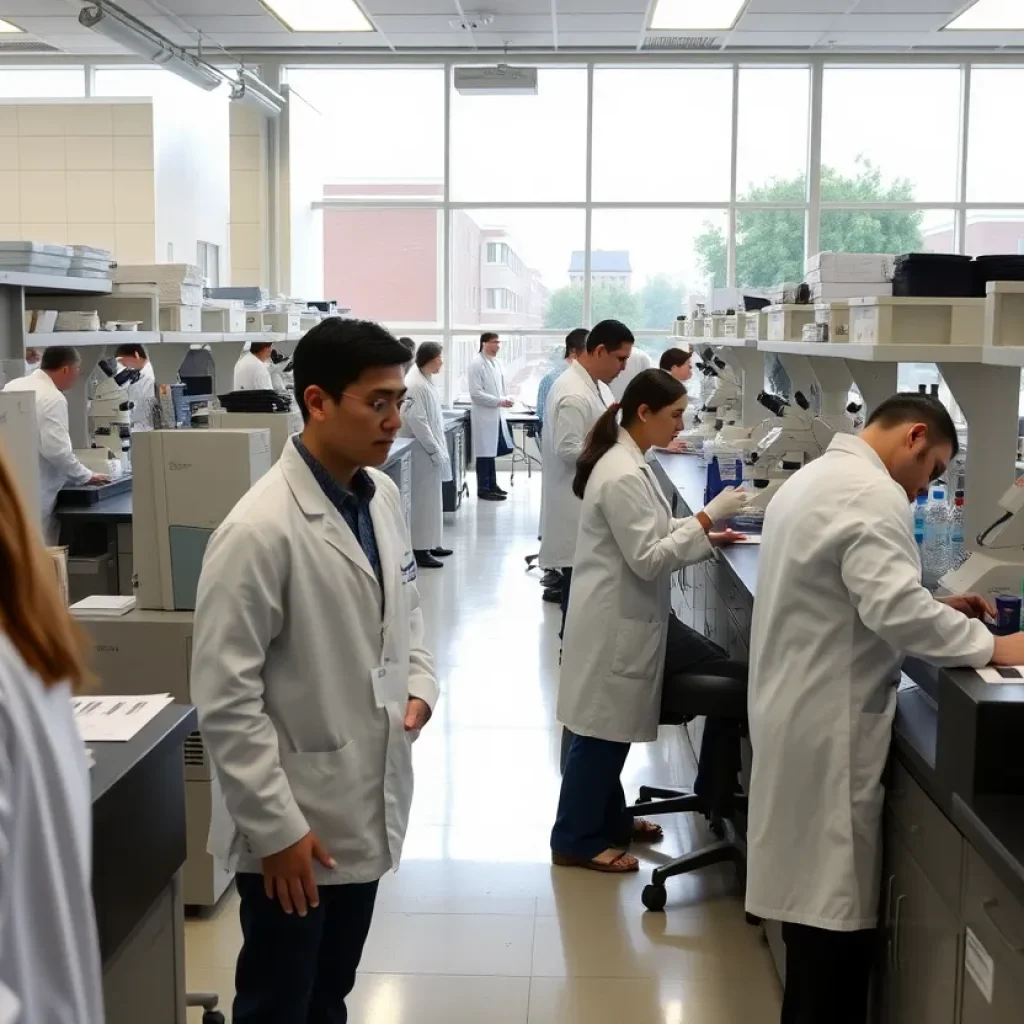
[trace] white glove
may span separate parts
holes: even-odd
[[[704,507],[703,511],[713,523],[725,519],[730,519],[745,509],[749,500],[748,492],[733,488],[727,488],[721,492]]]

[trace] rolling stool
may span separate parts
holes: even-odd
[[[747,810],[747,797],[736,792],[740,761],[740,740],[746,726],[747,704],[747,684],[745,675],[733,677],[722,675],[683,673],[666,680],[666,694],[670,695],[662,711],[661,723],[680,726],[700,715],[715,719],[710,736],[706,725],[702,749],[702,767],[710,776],[701,787],[710,791],[699,795],[695,792],[643,786],[639,792],[639,800],[630,810],[634,817],[687,812],[697,812],[706,815],[717,841],[706,847],[692,851],[654,870],[651,882],[643,891],[642,902],[649,911],[660,912],[665,909],[667,898],[665,883],[669,878],[715,864],[733,862],[742,876],[746,859],[746,842],[732,820],[736,812]],[[713,736],[711,757],[705,762],[703,746]]]
[[[204,1012],[201,1024],[225,1024],[225,1016],[217,1010],[219,998],[216,994],[207,993],[186,994],[186,1006],[202,1008]]]

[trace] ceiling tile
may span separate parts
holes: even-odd
[[[459,17],[450,13],[445,15],[378,15],[373,19],[379,30],[389,36],[393,33],[411,35],[459,34],[461,30],[453,27],[450,23]]]
[[[601,48],[616,47],[624,47],[635,48],[640,37],[639,32],[591,32],[572,30],[568,31],[560,30],[558,35],[559,47],[574,47],[578,48],[589,47]]]
[[[1005,47],[1019,47],[1024,45],[1024,32],[987,32],[983,31],[957,32],[938,31],[928,35],[926,45],[931,46],[960,48],[967,47],[973,48],[978,47],[994,48]]]
[[[728,35],[728,48],[741,47],[752,47],[781,49],[804,48],[814,46],[821,37],[821,32],[749,32],[736,30]]]
[[[766,14],[768,13],[746,13],[738,22],[735,31],[754,32],[775,32],[792,31],[803,32],[824,31],[834,26],[840,17],[835,14],[789,13]]]
[[[276,18],[265,12],[261,14],[234,16],[228,15],[191,15],[184,19],[191,25],[205,33],[252,32],[270,32],[281,31],[283,26]]]
[[[627,32],[638,33],[644,30],[645,26],[643,12],[626,14],[571,14],[563,13],[560,6],[557,19],[559,31],[572,31],[602,33],[609,32]]]
[[[400,15],[432,15],[450,17],[458,17],[458,8],[454,0],[364,0],[363,7],[372,16],[385,15],[389,16]]]
[[[513,48],[553,48],[553,35],[551,31],[533,33],[525,32],[506,35],[492,32],[474,32],[473,37],[479,47],[483,47],[499,49],[506,45]]]
[[[890,13],[894,11],[909,13],[922,13],[945,14],[948,20],[965,6],[966,0],[860,0],[856,5],[856,14]]]
[[[840,32],[834,31],[821,35],[821,47],[826,48],[832,45],[843,48],[904,49],[919,45],[928,34],[917,32]]]
[[[65,0],[0,0],[0,18],[11,18],[15,19],[21,16],[40,16],[53,15],[66,17],[71,9],[72,16],[76,16]]]
[[[459,32],[452,32],[446,35],[437,34],[429,37],[429,49],[473,49],[473,39],[469,33]],[[399,49],[422,49],[427,48],[422,34],[414,34],[392,33],[388,32],[387,37],[390,43]]]
[[[816,14],[829,13],[842,14],[852,6],[855,0],[749,0],[748,13],[803,13]]]
[[[645,15],[647,8],[647,0],[556,0],[556,5],[559,18],[563,15],[590,14],[636,14]]]
[[[929,32],[941,28],[945,20],[944,15],[930,14],[910,14],[890,13],[862,14],[858,11],[835,20],[832,28],[838,31],[851,32]]]

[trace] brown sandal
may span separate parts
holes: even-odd
[[[630,837],[632,842],[639,843],[657,843],[664,839],[664,832],[661,826],[642,818],[635,818],[633,825],[633,829]]]
[[[639,872],[639,862],[633,857],[623,852],[610,862],[604,862],[570,857],[552,852],[552,863],[559,867],[574,867],[604,873],[624,874]]]

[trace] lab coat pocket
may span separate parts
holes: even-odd
[[[652,679],[658,676],[657,660],[661,644],[662,623],[658,621],[637,620],[625,618],[620,620],[616,637],[612,669],[612,674],[618,677],[636,679]]]

